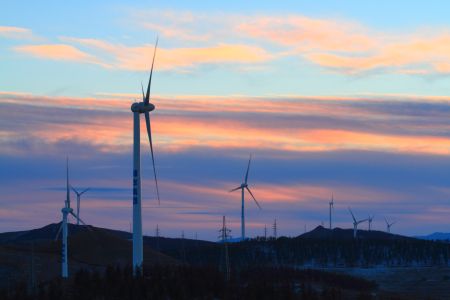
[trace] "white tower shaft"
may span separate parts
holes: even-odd
[[[329,228],[331,231],[332,227],[332,204],[330,201],[329,208]]]
[[[79,218],[80,214],[80,199],[81,195],[79,194],[77,194],[77,215]],[[78,218],[77,220],[77,225],[81,224],[80,223],[80,221]]]
[[[64,278],[68,278],[68,267],[67,256],[68,250],[67,252],[68,246],[67,239],[68,235],[67,218],[68,218],[67,209],[68,208],[63,208],[62,212],[63,214],[63,220],[62,227],[63,225],[62,232],[62,277]]]
[[[241,191],[242,195],[241,210],[241,236],[242,240],[245,240],[245,219],[244,202],[244,188],[242,188]]]
[[[142,226],[141,199],[141,187],[140,164],[140,119],[139,112],[133,112],[134,118],[134,130],[133,153],[133,259],[133,270],[135,274],[138,268],[142,268],[143,258],[143,249]]]
[[[354,230],[353,235],[355,239],[357,236],[357,225],[358,224],[354,223]]]

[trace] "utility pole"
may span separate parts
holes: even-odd
[[[159,246],[159,242],[160,232],[159,225],[157,224],[155,232],[156,240],[156,248],[159,252],[160,249]]]
[[[277,238],[277,220],[275,219],[272,227],[273,229],[273,235],[276,240]]]
[[[329,202],[329,229],[332,230],[332,210],[334,207],[334,197],[332,192],[331,202]]]
[[[186,259],[185,246],[185,235],[183,230],[182,232],[181,238],[182,248],[182,257],[183,263],[186,263]]]
[[[219,237],[224,246],[222,254],[224,259],[225,270],[227,282],[228,281],[230,280],[230,268],[228,250],[228,239],[232,236],[230,235],[231,231],[231,230],[226,227],[226,219],[224,215],[223,217],[222,224],[222,228],[218,231],[222,234]]]
[[[35,293],[36,282],[35,273],[36,273],[35,266],[34,247],[34,242],[32,242],[31,245],[31,251],[30,270],[30,275],[29,290],[32,295],[36,294]]]

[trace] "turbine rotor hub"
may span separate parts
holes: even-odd
[[[156,108],[155,107],[152,103],[150,103],[146,105],[145,106],[144,102],[139,102],[137,103],[133,103],[131,106],[131,111],[134,112],[143,113],[152,111]]]

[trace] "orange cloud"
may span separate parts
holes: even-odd
[[[33,39],[34,37],[31,30],[26,28],[9,26],[0,26],[0,37],[15,39]]]
[[[354,73],[367,71],[382,68],[395,68],[404,73],[413,74],[446,73],[450,72],[450,66],[448,62],[450,59],[450,36],[447,34],[429,37],[412,37],[399,42],[392,42],[385,44],[373,49],[372,53],[365,53],[349,56],[330,53],[312,53],[305,56],[315,63],[325,67],[340,69]],[[411,66],[414,69],[410,70]]]
[[[252,18],[249,21],[236,25],[236,32],[252,37],[257,38],[287,46],[291,46],[299,50],[306,51],[365,51],[371,49],[376,45],[377,41],[374,36],[369,35],[366,29],[354,23],[343,21],[316,19],[303,16],[289,15],[291,16],[276,17],[260,16]]]
[[[206,41],[211,37],[206,34],[195,34],[185,29],[174,26],[166,26],[148,22],[143,22],[142,25],[145,29],[150,29],[150,30],[159,32],[162,35],[168,38],[173,39],[179,39],[189,41],[193,41],[197,42],[202,41]]]
[[[449,129],[447,124],[422,125],[423,122],[413,123],[417,116],[401,115],[387,111],[371,110],[371,106],[360,105],[365,99],[342,99],[334,102],[321,99],[289,99],[247,98],[243,97],[225,99],[212,97],[194,98],[182,97],[177,99],[155,99],[157,109],[152,119],[153,124],[154,138],[159,148],[168,151],[182,151],[190,148],[203,147],[224,149],[231,148],[257,148],[262,149],[299,152],[307,151],[362,150],[408,153],[424,153],[440,155],[450,155],[450,141],[447,137],[431,134],[436,131],[441,132]],[[114,99],[48,97],[37,97],[29,95],[0,95],[0,103],[20,106],[23,113],[27,107],[52,107],[64,109],[67,114],[73,109],[89,112],[90,118],[70,118],[65,122],[39,122],[30,130],[22,132],[14,127],[0,131],[0,142],[30,136],[50,144],[68,140],[92,145],[105,152],[119,152],[128,151],[132,142],[132,119],[130,109],[131,100]],[[300,118],[309,117],[344,119],[352,121],[342,128],[330,128],[330,123],[315,123],[311,121],[306,127],[289,123],[280,118],[287,115]],[[368,129],[352,125],[356,119],[374,124]],[[448,101],[448,98],[432,97],[430,101]],[[393,133],[386,120],[395,120]],[[399,128],[412,134],[396,133]],[[145,127],[142,122],[141,133],[145,138]],[[271,122],[258,121],[270,117]],[[11,151],[5,145],[2,151]],[[250,112],[253,116],[248,118]]]
[[[50,59],[55,60],[62,60],[82,62],[89,63],[98,64],[103,66],[107,66],[106,64],[102,63],[93,56],[78,49],[72,46],[63,44],[49,44],[47,45],[33,45],[19,46],[15,48],[16,51],[34,56],[34,57]]]
[[[240,44],[218,44],[217,46],[198,48],[175,48],[171,49],[163,48],[158,48],[158,60],[155,68],[165,70],[190,68],[200,64],[210,64],[229,63],[248,64],[261,63],[272,59],[271,55],[263,49],[258,47]],[[111,64],[117,68],[131,70],[148,71],[149,66],[148,63],[143,63],[143,58],[148,58],[153,55],[154,45],[148,45],[133,47],[117,44],[112,44],[101,40],[89,39],[64,38],[64,40],[82,45],[91,49],[104,51],[107,55],[112,55],[115,61]]]

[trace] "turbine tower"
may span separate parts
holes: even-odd
[[[150,112],[154,110],[155,106],[149,102],[150,96],[150,90],[154,63],[158,40],[157,38],[155,45],[152,63],[147,90],[144,95],[144,90],[141,84],[142,90],[143,102],[136,102],[132,104],[131,109],[133,113],[134,127],[133,150],[133,256],[132,261],[134,274],[136,274],[138,269],[142,268],[143,258],[143,247],[141,201],[141,181],[140,158],[140,113],[145,115],[147,133],[149,141],[150,147],[157,198],[159,203],[160,199],[154,159],[152,140],[150,122]]]
[[[260,210],[262,208],[261,207],[257,201],[253,194],[249,188],[247,183],[248,179],[249,170],[251,161],[251,154],[250,156],[247,169],[247,170],[245,174],[244,181],[240,186],[229,191],[230,192],[232,192],[241,189],[241,240],[245,240],[245,219],[244,200],[245,194],[244,189],[246,189],[249,193]]]
[[[81,195],[82,195],[89,190],[90,190],[90,188],[86,188],[86,189],[80,192],[79,192],[72,186],[71,185],[71,189],[74,191],[77,196],[77,216],[80,216],[80,203]],[[77,218],[77,225],[79,225],[79,221]]]
[[[392,232],[390,230],[392,225],[393,225],[397,222],[395,221],[391,223],[390,224],[386,218],[385,219],[387,230],[388,233]]]
[[[333,192],[332,194],[331,201],[329,203],[329,229],[332,230],[332,210],[334,207],[334,201]]]
[[[374,216],[372,215],[371,217],[369,214],[368,221],[368,230],[371,231],[371,226]]]
[[[57,233],[55,240],[57,240],[62,229],[62,248],[61,252],[62,256],[61,260],[62,264],[62,278],[68,278],[68,244],[67,240],[68,236],[68,214],[72,215],[76,219],[84,225],[86,225],[73,211],[73,210],[70,206],[69,170],[68,163],[68,157],[66,160],[66,195],[65,206],[61,209],[62,215],[62,222],[60,227]]]
[[[364,221],[368,221],[368,219],[365,219],[357,221],[352,211],[349,206],[349,208],[348,208],[350,213],[351,213],[353,220],[353,224],[354,228],[353,235],[355,239],[357,236],[357,226],[361,223],[366,222]]]

